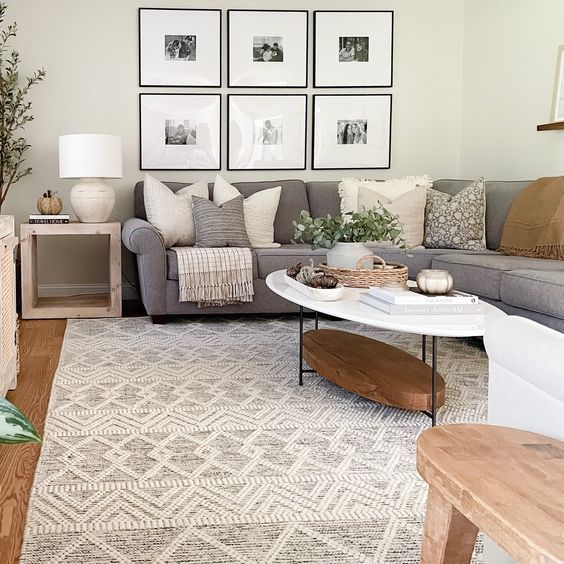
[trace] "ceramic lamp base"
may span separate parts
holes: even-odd
[[[70,199],[73,210],[79,221],[83,223],[104,223],[109,219],[113,210],[115,203],[115,194],[113,188],[102,179],[94,178],[95,179],[84,178],[74,185],[70,192]]]

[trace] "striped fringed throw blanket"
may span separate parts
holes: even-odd
[[[226,247],[218,248],[172,247],[177,254],[179,285],[179,302],[197,302],[198,307],[220,306],[248,302],[252,302],[254,293],[253,280],[252,254],[249,248]]]

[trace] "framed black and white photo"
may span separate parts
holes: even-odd
[[[313,95],[313,132],[312,169],[383,169],[390,168],[391,134],[391,108],[392,98],[390,94],[367,94],[345,95],[333,94],[335,95]]]
[[[217,94],[140,94],[140,170],[220,170],[221,166],[221,96]]]
[[[392,87],[393,33],[393,11],[314,11],[314,87]]]
[[[228,87],[307,87],[308,37],[308,11],[272,10],[228,10]]]
[[[217,87],[221,86],[221,10],[209,9],[198,10],[186,9],[158,8],[153,9],[139,8],[139,86],[188,87]]]
[[[307,106],[307,95],[253,95],[237,94],[228,96],[228,170],[281,170],[301,170],[305,169]]]

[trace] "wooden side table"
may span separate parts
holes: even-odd
[[[517,429],[487,425],[453,424],[426,430],[419,436],[417,447],[417,467],[420,474],[429,485],[429,494],[421,555],[421,564],[469,564],[477,535],[480,529],[519,562],[550,563],[564,562],[564,442],[537,434]]]
[[[115,317],[120,317],[122,312],[121,255],[121,224],[115,220],[104,223],[84,223],[72,222],[68,224],[21,224],[21,257],[22,319]],[[109,240],[108,252],[109,260],[109,292],[105,294],[83,295],[64,297],[38,297],[37,259],[37,237],[42,236],[67,236],[69,235],[107,235]]]

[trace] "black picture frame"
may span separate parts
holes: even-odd
[[[349,94],[338,93],[334,94],[317,94],[313,95],[312,108],[312,134],[311,157],[311,170],[386,170],[391,168],[391,147],[392,129],[393,103],[392,94],[376,93],[357,93]],[[329,97],[338,98],[366,97],[385,98],[389,98],[389,123],[387,141],[388,146],[387,157],[387,162],[385,166],[317,166],[315,165],[316,143],[316,103],[318,99],[329,98]]]
[[[393,65],[394,43],[394,10],[315,10],[313,13],[313,85],[314,88],[374,88],[389,88],[393,87]],[[318,27],[319,23],[319,18],[318,14],[330,14],[328,13],[343,14],[390,14],[391,18],[390,39],[390,71],[389,82],[380,84],[376,83],[372,84],[319,84],[318,75],[318,69],[320,65],[318,61],[318,49],[317,42],[319,31]]]
[[[219,93],[198,93],[164,92],[154,93],[150,92],[144,93],[143,92],[138,94],[139,111],[138,115],[139,121],[139,166],[141,171],[220,171],[222,166],[222,130],[223,96]],[[173,97],[181,96],[184,97],[217,97],[218,101],[218,140],[217,144],[218,152],[217,167],[198,167],[190,168],[172,167],[152,167],[144,166],[143,159],[143,110],[142,103],[143,97],[155,96],[162,97],[168,96]]]
[[[308,88],[309,72],[309,10],[298,10],[282,9],[278,10],[244,9],[227,9],[227,86],[230,88],[258,88],[281,89],[303,89]],[[231,77],[232,65],[231,59],[232,53],[232,31],[231,27],[232,23],[232,19],[231,14],[235,12],[242,13],[290,13],[303,14],[305,17],[305,52],[304,56],[305,60],[303,84],[276,85],[268,84],[234,84]]]
[[[223,12],[221,9],[204,8],[200,9],[190,8],[152,8],[140,7],[138,10],[138,83],[139,87],[187,88],[189,87],[206,88],[220,88],[222,85],[222,76],[223,72],[222,65],[222,56]],[[142,21],[142,13],[146,11],[163,12],[217,12],[219,25],[217,43],[217,83],[211,84],[188,83],[176,84],[144,83],[143,78],[143,68],[142,45],[143,38]]]
[[[307,164],[308,104],[308,98],[307,94],[274,93],[270,94],[259,93],[255,94],[251,93],[240,93],[236,94],[227,94],[227,170],[263,171],[298,170],[306,170]],[[236,97],[276,97],[303,98],[304,104],[303,159],[303,166],[299,167],[281,167],[265,168],[267,167],[250,168],[232,167],[230,155],[231,135],[230,100]]]

